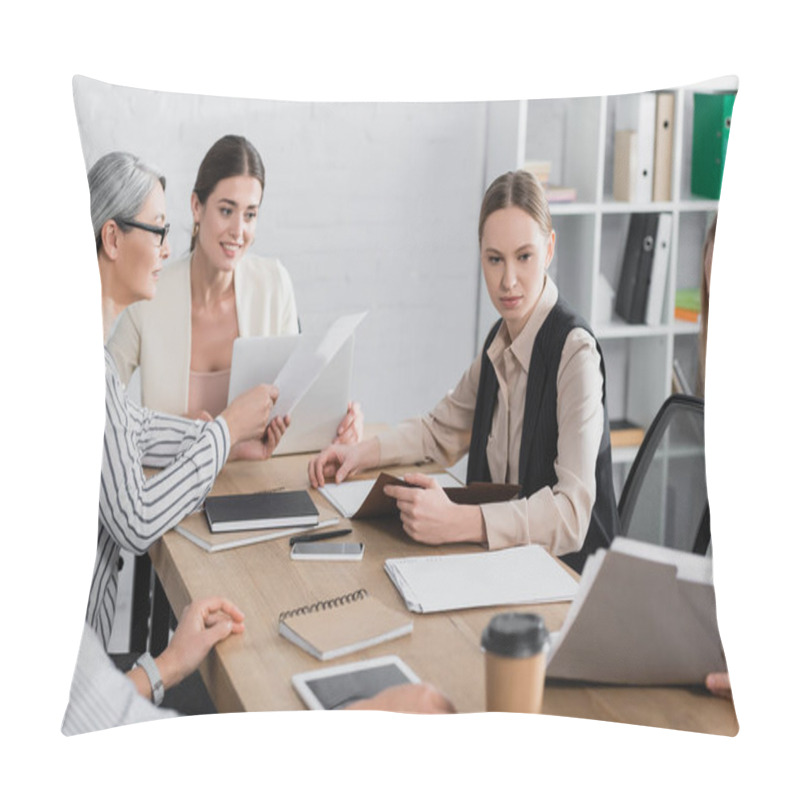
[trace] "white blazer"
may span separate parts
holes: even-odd
[[[124,384],[128,383],[136,367],[141,367],[142,405],[155,410],[181,415],[187,413],[191,351],[191,306],[190,257],[166,265],[161,274],[154,299],[133,304],[123,312],[107,343]],[[293,288],[287,271],[277,259],[250,255],[240,261],[234,272],[234,286],[239,332],[241,337],[297,334],[298,330],[297,312]]]

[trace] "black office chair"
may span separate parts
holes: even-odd
[[[704,401],[696,397],[674,394],[665,401],[650,426],[639,449],[624,486],[619,504],[621,535],[676,549],[706,555],[710,549],[710,519],[706,483],[704,433]]]

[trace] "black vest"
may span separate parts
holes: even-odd
[[[579,326],[594,336],[588,326],[560,297],[536,336],[529,367],[519,464],[521,496],[528,497],[545,486],[554,487],[557,481],[554,465],[557,454],[558,429],[556,380],[564,343],[570,331]],[[604,427],[595,469],[596,497],[583,547],[580,551],[561,556],[562,560],[578,572],[582,571],[586,558],[598,548],[608,547],[619,530],[619,521],[613,484],[608,416],[605,406],[605,371],[602,353],[598,344],[603,385]],[[487,351],[501,324],[500,319],[490,332],[484,346],[467,470],[467,482],[491,480],[486,452],[486,448],[499,388],[498,381]]]

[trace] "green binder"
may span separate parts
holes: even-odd
[[[736,93],[698,93],[694,93],[694,117],[691,180],[691,194],[719,200],[733,106]]]

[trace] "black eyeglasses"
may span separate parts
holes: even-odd
[[[150,232],[160,236],[159,247],[163,246],[164,241],[170,229],[170,224],[166,223],[163,227],[155,226],[132,220],[117,219],[118,224],[136,228]]]

